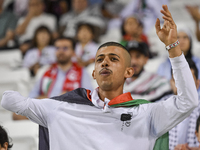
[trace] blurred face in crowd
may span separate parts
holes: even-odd
[[[78,34],[77,32],[77,37],[80,42],[83,43],[87,43],[93,39],[93,35],[91,29],[87,26],[81,26],[79,29]]]
[[[186,55],[190,47],[190,40],[188,36],[185,32],[181,31],[182,32],[178,32],[178,39],[180,43],[181,44],[179,44],[181,49],[184,53]]]
[[[38,46],[44,47],[49,45],[50,41],[50,37],[51,35],[45,30],[41,30],[43,31],[39,31],[36,36],[36,41]]]
[[[123,89],[123,85],[125,81],[125,79],[131,77],[133,74],[133,70],[130,66],[130,56],[127,51],[119,47],[115,46],[107,46],[99,49],[97,52],[95,60],[95,70],[94,70],[92,75],[95,80],[96,78],[97,83],[99,86],[99,88],[105,91],[111,91],[119,88]]]
[[[131,56],[131,68],[132,66],[134,70],[134,74],[133,77],[138,77],[142,70],[143,70],[144,66],[147,62],[148,61],[148,57],[143,54],[137,50],[130,50],[129,52]]]
[[[37,15],[35,16],[40,15],[43,11],[43,2],[40,0],[29,0],[29,11],[33,11],[31,12],[35,14],[33,15]]]
[[[74,52],[71,41],[70,41],[66,39],[60,39],[55,42],[56,51],[57,63],[61,65],[64,65],[69,63],[70,61],[71,63],[71,58],[74,54]]]
[[[125,33],[129,35],[133,35],[137,34],[138,24],[137,20],[133,17],[128,17],[125,21],[124,25],[124,29]]]
[[[175,85],[175,80],[174,82],[173,74],[172,77],[170,81],[171,88],[174,94],[177,95],[177,89]],[[192,73],[195,84],[197,89],[198,89],[199,85],[199,83],[200,83],[198,79],[196,78],[195,73],[193,69],[190,69]]]
[[[88,4],[87,0],[73,0],[72,3],[73,10],[77,13],[80,13],[87,8]]]

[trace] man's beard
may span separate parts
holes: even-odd
[[[69,63],[71,60],[71,58],[68,58],[64,59],[60,59],[62,60],[57,59],[57,63],[61,65],[65,65]]]
[[[137,74],[135,72],[134,75],[131,77],[139,77],[142,72],[144,69],[143,67]]]

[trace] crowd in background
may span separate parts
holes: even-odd
[[[93,90],[98,86],[91,76],[97,50],[99,45],[107,41],[115,41],[120,43],[127,48],[131,55],[131,64],[135,71],[134,76],[126,81],[124,87],[126,91],[131,92],[134,99],[141,98],[154,102],[163,100],[168,96],[177,93],[173,91],[175,87],[173,80],[170,61],[167,57],[162,64],[158,64],[158,70],[152,73],[146,70],[145,66],[149,60],[156,59],[160,55],[152,49],[153,47],[149,41],[150,38],[148,34],[154,26],[156,18],[162,18],[160,11],[162,4],[169,4],[168,0],[148,0],[144,1],[140,0],[45,0],[10,0],[8,4],[5,0],[0,0],[0,56],[2,51],[10,51],[17,48],[21,53],[22,62],[20,67],[27,68],[33,81],[30,91],[29,96],[35,98],[47,98],[59,95],[77,88],[81,87]],[[200,41],[200,32],[199,28],[200,14],[197,6],[187,6],[186,9],[193,19],[196,26],[196,37],[192,36],[192,32],[186,26],[178,28],[178,39],[180,43],[180,47],[188,61],[195,65],[193,72],[196,86],[199,92],[200,66],[200,58],[193,54],[193,44],[194,38]],[[200,109],[196,109],[192,117],[195,125],[198,117],[200,113]],[[27,119],[24,117],[13,114],[13,120],[19,120]],[[195,143],[189,142],[186,140],[192,147],[198,145],[198,139],[195,139]],[[47,65],[41,76],[37,73]],[[179,142],[174,143],[170,146],[172,150]],[[177,127],[173,130],[183,129],[183,127]],[[195,134],[195,128],[191,132]],[[166,53],[164,50],[162,53]]]

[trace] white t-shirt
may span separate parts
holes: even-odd
[[[55,55],[56,50],[54,46],[49,46],[45,47],[42,51],[40,55],[40,51],[36,48],[35,48],[28,50],[24,58],[22,66],[25,67],[29,68],[37,63],[39,63],[41,65],[48,65],[56,62],[56,53]]]
[[[45,26],[49,28],[52,32],[56,30],[56,20],[55,16],[54,16],[50,14],[44,13],[36,17],[32,18],[27,27],[25,33],[20,36],[19,37],[19,42],[22,43],[27,40],[31,40],[32,39],[37,28],[41,26]],[[23,23],[25,18],[26,17],[23,17],[19,19],[18,24],[19,25]]]

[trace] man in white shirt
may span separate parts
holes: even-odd
[[[20,44],[24,43],[24,42],[32,39],[34,35],[35,31],[38,27],[43,25],[44,26],[48,27],[52,32],[55,32],[56,30],[56,20],[55,16],[54,16],[50,14],[44,13],[44,2],[43,4],[42,0],[29,0],[29,4],[28,13],[26,16],[19,19],[17,28],[16,29],[16,33],[18,37],[19,35],[19,42]]]
[[[4,108],[19,114],[27,116],[31,120],[49,129],[50,150],[56,150],[54,149],[64,150],[68,149],[97,150],[105,149],[126,150],[136,149],[145,150],[153,149],[156,140],[188,116],[198,104],[198,96],[192,75],[188,65],[177,43],[174,47],[169,48],[169,56],[172,64],[173,72],[179,95],[170,97],[167,101],[157,103],[137,105],[134,107],[117,107],[120,106],[125,106],[130,103],[141,102],[145,100],[133,100],[130,93],[123,93],[123,85],[126,79],[133,75],[134,71],[130,64],[131,57],[125,48],[119,44],[114,42],[109,42],[100,46],[97,52],[95,60],[95,68],[93,72],[93,77],[97,82],[99,87],[90,94],[90,91],[83,89],[79,89],[51,99],[55,100],[48,99],[40,100],[22,97],[18,92],[10,91],[5,92],[2,99],[1,104]],[[156,22],[156,32],[161,41],[167,46],[177,41],[177,33],[176,26],[166,5],[163,5],[163,10],[160,12],[164,14],[165,23],[161,30],[159,18]]]

